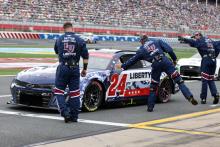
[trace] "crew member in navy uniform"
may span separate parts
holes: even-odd
[[[216,68],[216,59],[219,54],[220,50],[220,41],[214,41],[208,38],[203,36],[200,32],[195,32],[193,36],[190,38],[194,38],[192,39],[187,39],[180,36],[178,36],[178,40],[183,43],[187,43],[192,47],[198,48],[197,49],[202,58],[201,65],[201,77],[202,85],[200,97],[201,99],[201,104],[206,104],[207,93],[208,87],[209,86],[211,93],[212,96],[214,97],[213,104],[217,104],[219,101],[219,99],[220,97],[215,84],[214,80],[214,76]]]
[[[77,122],[79,112],[80,104],[80,91],[79,87],[80,81],[80,76],[79,61],[81,56],[83,59],[83,68],[81,72],[82,77],[86,76],[87,72],[87,68],[89,55],[87,50],[85,41],[79,37],[73,32],[73,28],[71,23],[67,21],[63,26],[65,34],[59,37],[56,41],[54,49],[56,54],[58,55],[59,60],[59,64],[57,68],[56,75],[54,93],[56,96],[57,101],[60,113],[66,123],[69,122]],[[67,101],[64,93],[68,85],[69,91],[69,98]]]
[[[156,91],[157,91],[160,80],[161,73],[164,72],[169,76],[178,84],[181,91],[187,100],[191,102],[193,105],[197,105],[198,103],[194,98],[192,94],[189,90],[185,85],[177,70],[176,71],[175,66],[177,59],[177,58],[171,47],[166,43],[161,40],[158,40],[150,41],[146,35],[143,35],[140,40],[140,41],[142,45],[133,57],[121,65],[121,68],[124,70],[128,69],[131,65],[135,64],[138,60],[145,60],[152,63],[151,81],[150,88],[150,94],[148,98],[148,112],[152,112],[153,111],[156,99]],[[164,52],[168,53],[172,59],[173,63],[165,56]]]

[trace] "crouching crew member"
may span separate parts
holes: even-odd
[[[138,60],[145,60],[152,63],[151,81],[150,88],[150,94],[148,98],[148,112],[152,112],[155,104],[156,98],[156,91],[157,91],[160,80],[161,73],[164,72],[169,76],[178,84],[181,91],[187,100],[191,102],[194,106],[198,104],[196,100],[194,98],[192,94],[189,90],[185,85],[184,82],[180,76],[180,75],[176,70],[174,64],[176,64],[177,57],[176,56],[171,47],[166,43],[161,40],[150,41],[146,35],[145,35],[141,37],[140,41],[142,45],[141,45],[139,49],[133,57],[128,60],[128,61],[121,65],[121,68],[124,70],[128,69],[131,65],[135,64]],[[172,59],[173,63],[165,56],[164,52],[168,53]]]
[[[69,122],[77,122],[79,112],[80,104],[80,91],[79,87],[80,81],[80,76],[79,61],[81,56],[83,59],[83,68],[81,72],[81,76],[86,76],[87,70],[88,60],[89,54],[88,56],[88,51],[86,47],[86,43],[73,32],[72,24],[68,22],[63,25],[63,26],[65,34],[59,37],[56,41],[54,49],[56,54],[58,55],[59,60],[59,64],[56,72],[55,87],[53,91],[56,97],[60,113],[66,123]],[[68,86],[69,90],[69,98],[67,101],[64,94],[67,86]]]
[[[182,43],[186,43],[193,47],[197,48],[198,51],[202,58],[201,63],[201,71],[202,85],[200,97],[201,99],[201,104],[206,104],[207,93],[208,87],[209,86],[211,93],[212,96],[214,97],[213,104],[217,104],[219,101],[219,97],[220,97],[215,84],[214,80],[214,76],[216,68],[216,58],[219,54],[220,50],[220,41],[212,41],[212,40],[208,38],[203,36],[200,32],[195,32],[193,36],[190,38],[194,38],[192,39],[187,39],[180,36],[179,35],[178,40]]]

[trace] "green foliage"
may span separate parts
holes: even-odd
[[[0,75],[15,75],[23,69],[1,69],[0,71]]]
[[[0,58],[54,58],[57,56],[54,54],[31,54],[17,53],[0,53]]]

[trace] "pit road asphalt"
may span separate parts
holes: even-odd
[[[180,92],[172,96],[172,100],[166,104],[157,104],[154,113],[146,113],[146,105],[117,107],[119,106],[113,106],[109,108],[104,108],[98,111],[90,113],[81,112],[79,123],[64,124],[64,123],[56,110],[47,110],[13,106],[6,104],[10,99],[10,92],[9,87],[13,77],[0,77],[0,147],[12,147],[44,145],[51,146],[80,146],[84,147],[113,146],[126,146],[166,147],[175,146],[193,147],[198,146],[203,147],[219,147],[220,144],[218,135],[219,131],[219,115],[218,110],[220,107],[219,105],[212,105],[212,99],[209,92],[208,103],[204,105],[193,106],[184,99]],[[38,45],[42,43],[50,45],[54,42],[43,41],[37,42],[35,40],[31,41],[21,40],[3,40],[0,44],[4,43],[9,44],[22,45],[20,44]],[[119,46],[123,49],[136,49],[137,43],[118,43],[114,44],[110,43],[100,43],[99,46],[107,48],[115,48]],[[186,84],[192,91],[192,92],[198,101],[199,97],[201,85],[200,81],[187,81]],[[183,115],[188,114],[193,117],[177,121],[175,116]],[[152,126],[148,126],[149,121],[157,120],[162,119],[161,124],[153,124]],[[165,122],[170,117],[174,118],[174,122]],[[220,82],[216,82],[218,89],[220,89]],[[201,112],[205,112],[204,116],[198,116]],[[198,112],[195,116],[190,113]],[[210,111],[218,111],[209,114]]]
[[[114,106],[116,107],[105,108],[95,112],[89,113],[84,112],[80,114],[80,122],[76,124],[76,123],[65,124],[61,119],[57,111],[53,110],[47,110],[13,106],[6,104],[10,97],[10,93],[9,89],[10,83],[13,77],[0,77],[0,82],[2,85],[0,88],[0,94],[1,92],[0,101],[0,146],[8,146],[15,147],[43,143],[55,142],[64,140],[73,139],[96,135],[105,133],[116,132],[122,130],[129,130],[132,128],[130,127],[119,126],[122,125],[128,125],[135,124],[143,122],[186,114],[195,112],[202,111],[219,108],[219,105],[213,106],[212,101],[210,94],[209,95],[208,103],[205,105],[192,106],[191,104],[184,99],[180,92],[172,96],[172,100],[166,104],[156,104],[155,112],[151,113],[146,113],[146,105],[130,106],[122,107]],[[200,81],[187,81],[186,84],[192,91],[197,99],[199,99]],[[220,89],[220,82],[216,82],[218,89]],[[90,120],[96,121],[95,123]]]

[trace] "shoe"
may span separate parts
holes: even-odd
[[[206,104],[206,99],[201,99],[201,104]]]
[[[192,105],[197,105],[198,103],[196,99],[195,100],[193,96],[190,96],[188,99],[188,101],[192,103]]]
[[[219,102],[219,100],[220,96],[218,95],[217,95],[214,97],[213,104],[218,104]]]
[[[64,116],[64,122],[67,123],[72,121],[72,118],[69,116]]]
[[[71,118],[71,122],[78,122],[78,119],[76,118]]]
[[[149,112],[153,112],[153,107],[148,107],[147,110]]]

